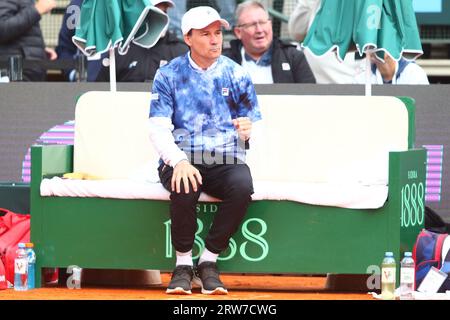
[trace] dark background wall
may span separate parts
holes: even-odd
[[[75,99],[84,92],[98,90],[102,91],[109,90],[109,83],[54,83],[12,83],[0,85],[0,181],[21,181],[22,162],[29,147],[45,132],[55,126],[74,119]],[[415,98],[417,107],[416,116],[416,147],[428,144],[444,145],[444,171],[441,203],[429,203],[429,206],[439,212],[446,220],[450,221],[450,98],[450,85],[432,85],[428,86],[373,86],[373,95],[408,96]],[[258,94],[290,94],[313,95],[364,95],[364,87],[355,85],[262,85],[256,86]],[[151,83],[128,84],[118,84],[118,90],[129,91],[150,91]]]

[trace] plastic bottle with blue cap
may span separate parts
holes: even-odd
[[[395,300],[396,273],[396,263],[394,257],[393,252],[386,252],[381,266],[381,298],[384,300]]]
[[[34,289],[35,287],[35,271],[36,255],[33,248],[34,248],[34,244],[32,243],[27,243],[25,244],[28,260],[28,289]]]

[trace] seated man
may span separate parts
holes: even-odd
[[[84,55],[81,52],[75,45],[71,38],[75,35],[75,31],[80,9],[84,0],[71,0],[66,9],[66,12],[62,20],[62,21],[58,37],[58,43],[55,49],[59,60],[79,60],[84,59]],[[86,58],[86,74],[79,74],[84,70],[68,69],[63,70],[64,78],[68,81],[72,82],[88,80],[89,81],[95,81],[96,78],[101,67],[101,54],[95,55],[97,56]]]
[[[402,57],[397,63],[389,54],[384,54],[384,62],[377,58],[372,53],[370,56],[371,60],[372,76],[372,84],[402,84],[407,85],[411,84],[420,85],[428,85],[429,83],[428,78],[424,70],[420,66],[413,62],[408,61]],[[357,84],[364,84],[366,80],[363,73],[355,79]]]
[[[249,73],[254,83],[260,84],[283,83],[316,83],[315,78],[303,53],[297,49],[296,45],[273,38],[272,24],[267,11],[265,7],[259,1],[250,0],[242,3],[237,7],[235,16],[237,25],[234,29],[234,33],[238,39],[230,42],[231,48],[224,51],[224,54],[243,66]]]
[[[180,40],[170,31],[166,31],[165,35],[161,37],[155,46],[149,49],[141,47],[135,44],[131,43],[128,52],[124,55],[116,54],[116,63],[117,81],[128,82],[143,82],[153,80],[157,70],[174,58],[180,56],[188,51],[188,46]],[[153,5],[166,13],[168,9],[175,6],[172,0],[152,0]],[[96,80],[98,82],[104,82],[109,81],[109,66],[102,66]]]
[[[223,42],[222,26],[229,27],[228,22],[221,18],[213,8],[202,6],[190,10],[182,17],[182,30],[185,42],[191,47],[189,53],[177,58],[158,70],[153,83],[149,125],[151,139],[161,158],[159,172],[161,183],[170,193],[171,239],[176,252],[176,266],[167,290],[168,294],[191,294],[191,283],[194,277],[192,249],[197,228],[196,215],[196,205],[202,191],[223,200],[205,239],[205,248],[201,255],[195,270],[204,294],[226,294],[227,290],[219,277],[216,262],[219,254],[228,248],[231,236],[236,232],[246,213],[253,191],[253,183],[249,167],[245,163],[245,148],[251,135],[252,123],[262,119],[255,91],[250,78],[243,68],[221,54]]]

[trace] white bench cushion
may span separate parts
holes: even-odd
[[[377,185],[365,186],[357,184],[306,183],[296,182],[278,182],[254,181],[254,193],[252,197],[252,201],[263,200],[287,200],[310,204],[357,209],[373,209],[382,207],[386,201],[388,190],[386,185]],[[170,193],[160,184],[141,180],[124,179],[120,180],[116,179],[100,180],[69,180],[56,177],[50,179],[43,179],[40,188],[41,196],[76,197],[91,197],[125,199],[169,200]],[[209,202],[216,202],[220,200],[201,192],[200,201]]]

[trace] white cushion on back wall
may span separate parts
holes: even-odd
[[[258,99],[262,110],[263,123],[260,135],[252,138],[251,147],[247,155],[247,162],[252,170],[252,175],[255,180],[275,181],[324,182],[387,183],[389,151],[403,151],[408,149],[408,112],[403,102],[395,97],[326,96],[259,95]]]

